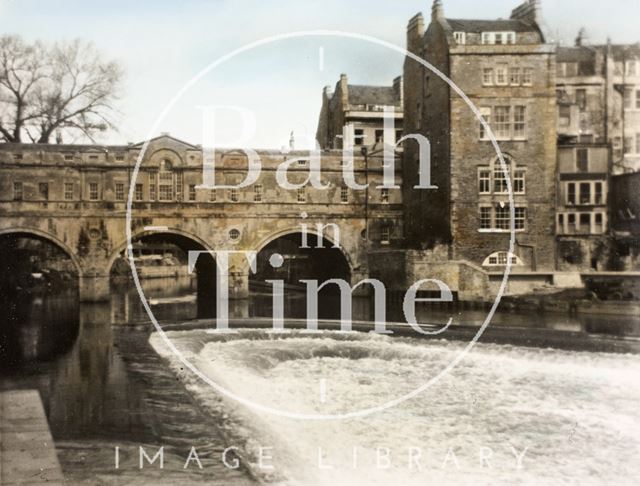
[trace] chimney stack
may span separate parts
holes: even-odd
[[[587,33],[585,28],[581,28],[578,33],[578,35],[575,40],[575,43],[576,47],[580,47],[586,45],[588,45],[588,40]]]
[[[434,22],[444,20],[444,12],[442,0],[434,0],[432,8],[432,22]]]

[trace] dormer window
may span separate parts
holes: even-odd
[[[498,45],[515,44],[515,32],[482,32],[482,44]]]
[[[466,44],[466,33],[464,32],[454,32],[454,39],[456,40],[457,44],[463,45]]]

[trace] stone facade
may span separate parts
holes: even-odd
[[[337,151],[322,152],[322,181],[331,183],[328,189],[285,190],[276,183],[275,169],[286,160],[297,159],[289,173],[290,183],[302,182],[309,171],[309,153],[303,152],[258,151],[262,164],[261,176],[256,183],[246,188],[217,190],[202,188],[202,149],[166,135],[150,141],[133,187],[132,218],[132,234],[134,238],[160,231],[178,236],[189,243],[189,249],[216,250],[259,250],[279,236],[300,231],[303,223],[313,234],[317,224],[336,223],[340,232],[340,245],[355,281],[368,276],[368,254],[370,250],[400,247],[403,233],[401,191],[392,189],[385,193],[375,187],[382,182],[382,158],[356,156],[354,173],[358,183],[370,182],[369,191],[352,191],[343,184],[342,153]],[[69,254],[77,268],[85,298],[91,300],[107,297],[110,267],[126,247],[126,207],[135,164],[144,144],[121,146],[2,144],[0,148],[0,234],[25,233],[51,241]],[[245,154],[239,150],[216,151],[216,183],[238,184],[246,175],[247,160]],[[235,296],[245,297],[248,287],[249,268],[245,258],[232,260]],[[324,234],[333,242],[337,239],[329,228]],[[401,180],[401,163],[397,161],[397,181]]]
[[[441,0],[436,0],[433,5],[431,21],[425,33],[422,16],[415,17],[409,22],[407,44],[409,51],[426,60],[454,82],[480,111],[491,126],[507,162],[514,194],[516,235],[515,255],[511,255],[514,271],[553,270],[555,266],[554,237],[556,138],[555,47],[547,44],[537,24],[539,11],[537,2],[531,1],[516,9],[509,20],[486,21],[446,19]],[[416,179],[417,144],[405,143],[404,162],[404,199],[408,246],[429,247],[442,243],[450,245],[450,260],[465,260],[489,270],[501,270],[506,262],[509,237],[509,216],[507,183],[494,147],[475,114],[455,90],[432,72],[408,58],[405,64],[405,134],[415,131],[426,136],[431,143],[432,175],[438,190],[418,191],[410,189]]]
[[[384,108],[393,109],[393,118],[394,128],[393,132],[387,135],[387,143],[394,144],[401,138],[403,123],[403,98],[402,77],[395,78],[392,86],[375,86],[349,85],[346,73],[342,74],[334,89],[327,87],[323,90],[322,99],[322,105],[317,128],[316,139],[322,149],[341,149],[343,145],[343,127],[349,130],[356,149],[360,147],[372,148],[382,144],[384,132]]]

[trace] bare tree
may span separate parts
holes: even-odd
[[[14,36],[0,37],[0,136],[10,142],[21,142],[25,134],[33,142],[48,143],[52,136],[72,132],[79,133],[92,140],[95,133],[114,126],[112,117],[116,112],[114,107],[122,77],[122,70],[117,62],[104,60],[93,44],[77,40],[66,43],[59,43],[47,49],[39,41],[29,46],[21,38]]]

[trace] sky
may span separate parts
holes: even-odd
[[[367,35],[404,48],[407,21],[418,12],[422,12],[428,24],[432,0],[148,0],[144,1],[124,0],[97,1],[81,0],[0,0],[0,32],[51,42],[79,37],[91,41],[109,58],[119,60],[126,74],[118,104],[118,130],[101,136],[100,141],[106,143],[134,143],[165,132],[195,144],[212,142],[221,147],[247,145],[259,148],[279,148],[287,145],[293,130],[297,148],[309,147],[315,133],[323,86],[335,85],[341,73],[347,73],[351,84],[390,85],[393,78],[401,74],[403,56],[396,51],[358,39],[309,35],[270,42],[241,53],[212,69],[195,81],[196,76],[223,56],[260,40],[297,31],[332,30]],[[586,27],[591,43],[604,43],[609,36],[614,43],[640,42],[640,0],[542,0],[545,28],[550,39],[570,46],[580,27]],[[507,18],[519,0],[444,0],[445,16],[452,18]],[[215,138],[203,138],[203,114],[209,106],[234,107],[218,109],[215,116]],[[255,117],[255,130],[252,135],[242,138],[246,121],[242,112],[249,110]],[[190,86],[176,99],[186,85]]]

